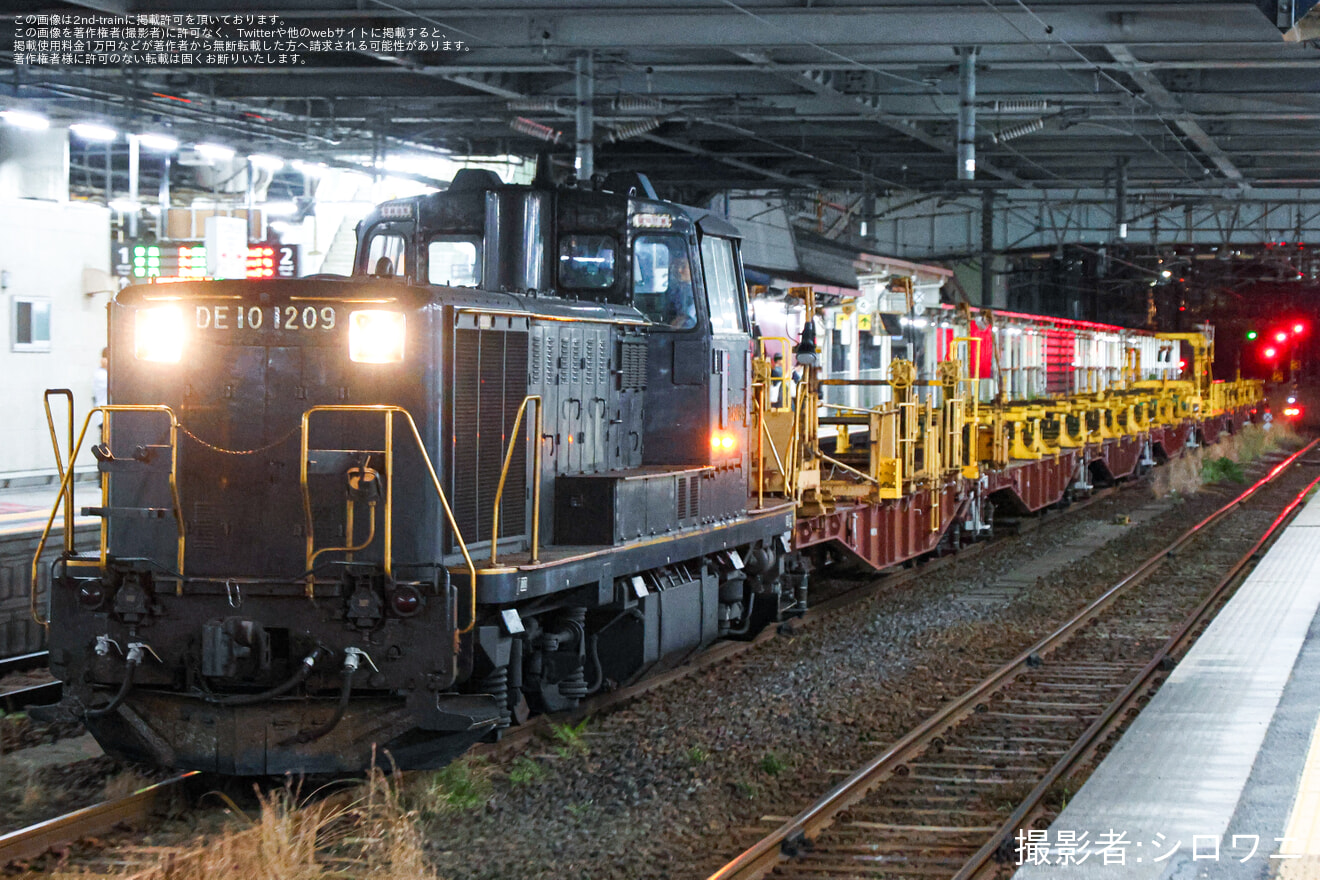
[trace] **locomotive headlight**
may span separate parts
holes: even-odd
[[[175,364],[181,360],[184,338],[184,325],[182,311],[178,306],[172,305],[140,309],[135,315],[135,356],[140,360]]]
[[[399,363],[403,361],[406,331],[406,317],[403,313],[384,310],[359,310],[351,313],[349,323],[349,342],[350,358],[353,362],[379,364]]]

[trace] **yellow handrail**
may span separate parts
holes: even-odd
[[[77,456],[80,451],[93,415],[101,413],[103,417],[103,440],[108,443],[110,436],[110,421],[105,415],[114,412],[162,412],[171,420],[169,441],[171,453],[169,483],[177,533],[177,573],[179,577],[177,592],[182,592],[185,550],[185,530],[177,485],[178,443],[178,422],[171,408],[165,405],[105,405],[92,408],[88,413],[65,468],[56,501],[40,538],[33,558],[31,580],[30,612],[34,620],[44,627],[49,627],[49,620],[40,616],[37,607],[37,596],[40,568],[40,560],[61,503],[71,497],[71,483]],[[108,518],[103,515],[101,527],[99,565],[103,570],[108,562]],[[102,507],[109,507],[109,472],[101,472]]]
[[[43,396],[43,404],[48,425],[59,478],[63,485],[64,465],[49,399],[53,396],[64,396],[67,401],[68,452],[72,453],[74,446],[74,397],[71,389],[46,389]],[[60,497],[64,504],[64,544],[66,553],[72,553],[74,548],[73,521],[73,483],[70,481],[67,493],[62,493]]]
[[[542,398],[538,395],[528,395],[522,402],[517,413],[504,460],[494,505],[491,545],[491,566],[497,565],[497,551],[502,494],[521,426],[524,413],[529,402],[536,401],[536,410],[534,430],[533,475],[533,513],[530,562],[535,564],[539,562],[539,525],[541,472],[541,448],[543,425],[543,415]]]
[[[457,632],[463,635],[473,630],[476,620],[476,569],[413,417],[405,408],[392,405],[318,405],[307,410],[302,414],[300,454],[300,481],[303,494],[307,537],[308,595],[312,594],[315,586],[310,573],[314,550],[314,537],[308,478],[309,426],[312,414],[318,412],[379,413],[385,416],[386,491],[384,521],[384,565],[387,575],[392,571],[392,535],[393,415],[398,413],[406,420],[465,562],[470,576],[470,615],[466,626]]]

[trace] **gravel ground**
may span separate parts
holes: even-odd
[[[462,761],[441,774],[415,774],[409,784],[426,820],[428,853],[446,878],[702,878],[869,758],[937,707],[1023,648],[1191,523],[1217,508],[1241,488],[1230,486],[1156,501],[1149,488],[1134,486],[1063,518],[1051,513],[1040,529],[1002,541],[889,591],[879,577],[877,593],[843,612],[816,620],[722,663],[662,687],[603,717],[590,719],[580,733],[565,729],[513,756]],[[1096,525],[1125,517],[1139,523],[1105,546],[1015,597],[994,601],[996,585],[1095,531]],[[110,779],[133,769],[96,766],[70,769],[55,785],[95,800]],[[12,800],[0,795],[0,815],[9,820]],[[816,600],[832,585],[812,584]],[[178,834],[154,835],[176,844]]]
[[[840,613],[645,696],[619,711],[589,722],[584,733],[534,747],[510,763],[465,762],[432,782],[430,840],[441,875],[453,878],[702,878],[774,825],[773,817],[789,817],[936,707],[1032,642],[1190,524],[1222,505],[1238,488],[1229,486],[1165,500],[1169,508],[1007,603],[959,601],[1093,530],[1096,523],[1136,514],[1153,502],[1149,490],[1133,489],[1098,502],[1078,517],[998,544],[975,558],[930,573],[902,591],[882,592]]]

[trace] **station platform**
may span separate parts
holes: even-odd
[[[44,485],[0,489],[0,538],[40,532],[45,526],[58,495],[59,486],[52,482]],[[81,525],[98,522],[97,518],[78,516],[76,510],[84,506],[94,506],[100,503],[99,488],[93,474],[85,476],[76,472],[75,490],[76,524]],[[62,516],[58,514],[53,528],[58,532],[63,526]]]
[[[1317,493],[1302,509],[1081,789],[1073,795],[1042,840],[1030,842],[1013,880],[1127,880],[1243,880],[1320,878],[1320,590],[1320,497]]]

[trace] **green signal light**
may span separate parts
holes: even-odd
[[[1246,333],[1246,338],[1248,341],[1257,339],[1258,335],[1257,331],[1251,330]]]

